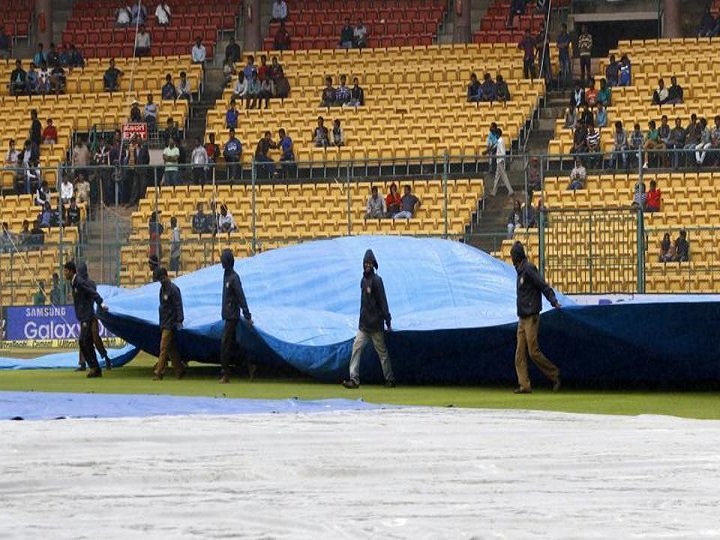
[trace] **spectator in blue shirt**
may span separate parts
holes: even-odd
[[[225,145],[223,155],[228,166],[228,180],[240,179],[240,162],[242,154],[242,144],[235,136],[235,129],[231,128],[229,131],[229,138]]]
[[[280,148],[281,152],[280,162],[281,164],[280,174],[284,177],[290,177],[292,170],[295,166],[295,159],[293,143],[292,139],[287,135],[285,129],[281,128],[278,130],[279,140],[278,144]]]
[[[336,88],[335,93],[335,99],[334,104],[338,106],[342,106],[348,103],[351,98],[351,94],[350,90],[346,85],[346,75],[341,75],[340,80],[340,85]]]
[[[479,82],[475,73],[472,73],[470,77],[470,82],[468,86],[467,93],[467,102],[478,102],[482,100],[482,93],[481,86]]]
[[[233,98],[230,102],[230,104],[225,116],[225,122],[227,128],[233,130],[237,127],[238,113],[235,100]]]
[[[482,101],[488,101],[492,102],[497,99],[496,92],[496,84],[492,79],[489,73],[484,73],[484,80],[481,86],[482,94]]]
[[[33,63],[37,66],[38,66],[42,63],[47,61],[47,57],[45,53],[43,52],[43,48],[44,48],[42,43],[38,43],[37,48],[37,50],[33,57]]]
[[[161,90],[162,100],[173,100],[177,99],[177,93],[175,85],[173,83],[171,74],[167,74],[165,79],[166,81]]]
[[[74,44],[71,43],[69,53],[69,60],[68,64],[70,68],[84,67],[85,63],[82,55],[80,51],[76,48]]]
[[[118,79],[123,75],[123,72],[116,68],[114,59],[110,59],[109,67],[104,74],[103,79],[104,89],[111,92],[119,90],[119,83]]]
[[[557,46],[559,54],[560,72],[560,76],[563,86],[572,80],[570,55],[569,48],[571,39],[567,29],[567,24],[563,23],[561,31],[558,35],[557,40]]]

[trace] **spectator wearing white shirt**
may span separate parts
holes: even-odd
[[[501,128],[498,128],[496,133],[497,137],[496,150],[495,154],[496,158],[496,167],[495,178],[492,192],[492,196],[496,196],[499,181],[502,180],[508,192],[508,196],[512,196],[514,192],[509,181],[506,171],[506,165],[505,160],[506,152],[506,148]]]
[[[135,41],[135,55],[139,57],[142,56],[150,56],[151,41],[150,34],[146,30],[144,26],[140,26]]]
[[[274,0],[272,10],[272,18],[271,22],[275,22],[286,21],[288,14],[288,10],[286,2],[283,0]]]
[[[191,160],[193,167],[193,178],[195,185],[199,185],[204,186],[205,180],[206,167],[209,161],[207,152],[200,139],[201,138],[195,138],[195,146],[191,155]]]
[[[387,208],[385,198],[380,196],[379,195],[377,186],[372,186],[371,190],[371,194],[367,201],[365,219],[380,218],[386,217],[387,213]]]
[[[232,214],[228,210],[226,205],[222,204],[220,210],[220,214],[218,217],[218,228],[220,232],[225,232],[229,233],[237,230],[237,227],[234,221]]]
[[[237,98],[243,99],[248,96],[248,85],[243,71],[239,71],[237,80],[233,88],[233,99],[239,99]]]
[[[121,6],[117,11],[116,16],[116,24],[119,26],[124,27],[129,25],[131,20],[131,9],[125,6]]]
[[[176,90],[178,99],[184,99],[188,101],[192,101],[192,91],[190,83],[187,78],[185,71],[180,71],[180,79],[177,85]]]
[[[206,49],[202,42],[201,38],[197,36],[195,44],[192,48],[191,54],[193,63],[205,64],[206,56]]]
[[[367,46],[367,30],[363,23],[362,19],[359,19],[353,33],[354,41],[354,46],[357,48],[363,48]]]
[[[169,6],[166,2],[159,2],[156,8],[155,12],[155,16],[158,24],[162,26],[166,26],[170,24],[171,10]]]
[[[61,184],[61,200],[63,204],[68,204],[74,197],[74,187],[70,180],[69,176],[66,175]]]
[[[153,98],[152,94],[148,94],[147,99],[147,103],[145,104],[143,114],[145,122],[147,122],[149,130],[155,130],[157,123],[157,105],[153,102]]]
[[[5,164],[9,167],[13,168],[17,166],[20,153],[16,148],[16,143],[14,139],[10,139],[8,152],[6,155]]]

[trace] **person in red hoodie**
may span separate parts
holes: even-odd
[[[52,119],[48,119],[47,124],[42,134],[42,142],[45,144],[56,144],[58,136],[56,127],[53,124]]]
[[[390,186],[390,190],[386,198],[386,203],[387,211],[389,216],[393,216],[400,212],[401,206],[401,197],[398,192],[397,185],[393,182]]]
[[[661,199],[661,191],[657,187],[656,181],[652,180],[650,183],[650,189],[646,195],[646,204],[645,211],[650,212],[656,212],[660,211]]]

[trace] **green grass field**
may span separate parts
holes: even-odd
[[[154,394],[269,399],[299,398],[304,399],[345,398],[362,399],[368,402],[407,405],[501,409],[525,409],[585,413],[634,415],[645,414],[657,414],[702,419],[720,419],[720,396],[714,392],[608,391],[565,389],[555,395],[539,381],[532,395],[514,395],[509,387],[415,386],[387,389],[381,386],[365,385],[358,390],[347,390],[339,385],[319,383],[308,379],[268,379],[261,376],[252,383],[238,375],[227,385],[217,384],[219,367],[191,364],[185,380],[175,380],[172,370],[168,370],[164,381],[152,381],[152,367],[156,358],[141,353],[130,365],[104,373],[103,379],[86,379],[83,373],[76,373],[69,370],[29,370],[0,372],[0,390],[93,393]]]

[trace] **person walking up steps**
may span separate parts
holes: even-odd
[[[528,394],[532,392],[527,365],[527,353],[528,349],[533,361],[543,373],[553,384],[552,388],[555,393],[560,389],[560,377],[559,370],[541,351],[538,344],[539,314],[541,310],[541,292],[555,309],[561,307],[552,288],[540,276],[536,267],[528,261],[522,243],[517,240],[511,249],[511,258],[517,272],[517,313],[519,318],[517,333],[517,345],[515,357],[515,364],[519,386],[513,391],[517,394]]]
[[[378,268],[378,264],[372,250],[367,249],[363,259],[363,276],[361,280],[361,303],[359,323],[359,328],[353,346],[349,369],[350,378],[342,383],[345,388],[354,389],[359,388],[360,382],[360,358],[367,343],[370,339],[380,359],[386,387],[395,387],[395,380],[383,333],[383,325],[385,324],[388,332],[392,330],[391,325],[391,317],[382,279],[375,272]]]
[[[496,150],[496,167],[495,178],[492,192],[492,196],[496,196],[499,181],[502,180],[508,192],[508,196],[512,196],[514,192],[509,181],[506,171],[506,148],[502,131],[499,127],[496,133],[497,137]]]

